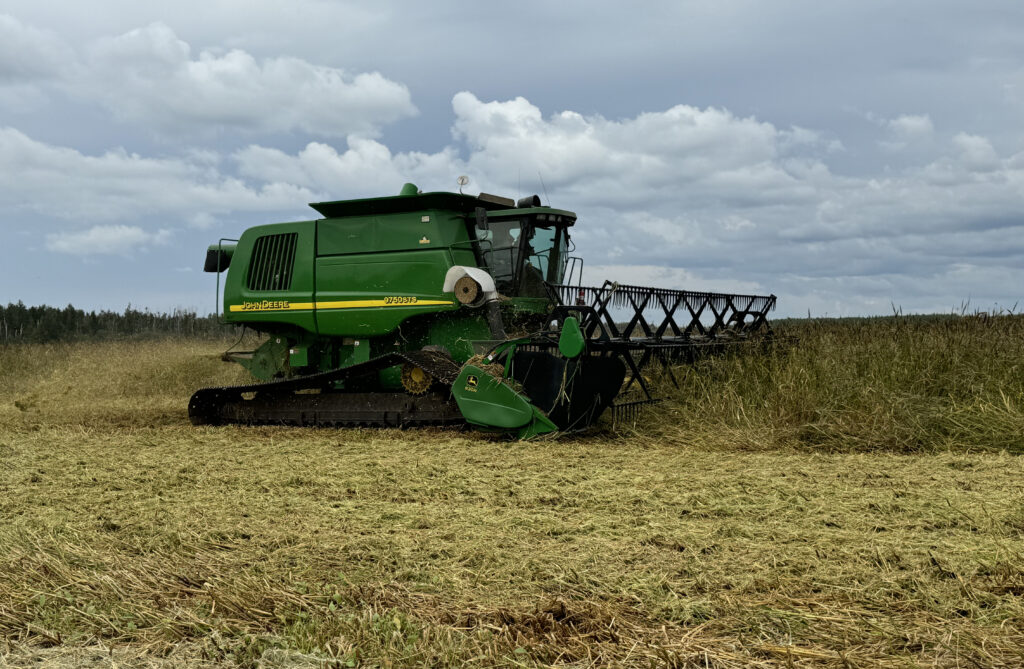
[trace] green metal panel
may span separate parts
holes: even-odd
[[[317,331],[313,305],[314,275],[315,221],[307,221],[258,226],[245,230],[234,251],[225,281],[224,296],[224,313],[226,322],[251,324],[266,331],[279,332],[297,328],[313,333]],[[258,239],[270,235],[281,235],[297,232],[294,248],[294,263],[291,269],[290,285],[287,290],[249,290],[247,283],[251,266],[260,272],[265,269],[264,262],[268,253],[282,253],[287,250],[280,245],[262,248],[259,257],[254,257]]]
[[[460,243],[468,245],[469,240],[465,217],[449,211],[432,209],[389,214],[326,219],[317,222],[317,256],[361,253],[444,248]]]
[[[254,377],[264,381],[268,381],[285,372],[289,355],[288,342],[284,337],[272,336],[250,355],[246,354],[237,355],[231,358],[247,369]]]
[[[466,364],[452,387],[452,392],[461,412],[468,422],[474,425],[495,430],[514,430],[522,440],[545,433],[557,431],[557,427],[524,397],[507,384],[478,367]]]
[[[423,314],[456,310],[458,305],[453,296],[442,292],[444,275],[451,263],[448,251],[443,249],[409,252],[373,253],[320,257],[316,259],[316,292],[317,318],[321,335],[368,337],[390,333],[406,319]]]
[[[465,247],[456,247],[451,250],[453,265],[473,267],[477,267],[476,256],[467,244]]]
[[[564,357],[569,358],[574,358],[580,355],[584,350],[586,345],[586,341],[580,329],[578,321],[575,317],[570,316],[564,321],[559,339],[559,350]]]
[[[289,351],[289,358],[288,362],[290,367],[295,368],[302,368],[309,365],[309,354],[308,347],[304,345],[293,345]]]
[[[480,368],[473,365],[466,365],[452,387],[453,394],[464,417],[472,424],[495,428],[506,429],[521,428],[529,423],[533,415],[532,406],[526,399],[509,386]]]
[[[481,310],[462,309],[458,311],[430,318],[427,338],[420,347],[427,345],[442,345],[457,362],[465,362],[476,353],[472,342],[489,340],[491,336],[486,320]]]
[[[370,342],[364,339],[356,339],[344,338],[338,348],[339,354],[337,363],[332,367],[345,367],[366,362],[372,357],[372,352]]]

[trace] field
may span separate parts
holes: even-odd
[[[454,430],[335,430],[191,427],[185,415],[186,398],[196,387],[240,381],[245,377],[218,359],[224,341],[159,340],[0,347],[0,667],[355,666],[837,666],[1020,667],[1024,642],[1024,319],[1016,316],[785,322],[779,330],[798,339],[675,370],[681,387],[634,425],[606,425],[582,437],[517,443]]]

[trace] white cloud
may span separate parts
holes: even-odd
[[[614,264],[585,266],[583,271],[584,285],[601,285],[604,280],[612,278],[620,284],[647,286],[669,286],[673,287],[700,286],[699,290],[714,292],[723,292],[745,294],[770,294],[771,287],[756,282],[736,279],[710,279],[699,276],[695,273],[679,267],[669,267],[654,265]],[[657,311],[657,305],[651,308]]]
[[[887,125],[889,129],[899,136],[907,138],[919,138],[930,137],[934,131],[934,125],[929,115],[926,114],[922,115],[902,115],[888,121]]]
[[[200,211],[188,217],[188,226],[195,229],[202,230],[206,230],[215,226],[217,222],[216,217],[205,211]]]
[[[242,174],[255,181],[313,188],[340,198],[387,194],[408,180],[427,190],[452,190],[457,174],[470,174],[475,189],[512,195],[543,191],[536,173],[541,172],[553,205],[577,210],[581,219],[572,234],[587,260],[588,281],[597,281],[597,269],[617,272],[608,278],[706,289],[787,292],[819,313],[879,312],[904,295],[934,294],[961,297],[993,291],[985,282],[994,266],[1012,267],[1024,253],[1005,241],[1024,231],[1018,212],[1024,208],[1024,153],[1001,161],[988,139],[961,133],[934,160],[891,172],[883,178],[839,176],[827,167],[833,141],[814,131],[779,128],[753,118],[740,118],[725,110],[681,105],[616,121],[564,111],[547,117],[524,98],[484,103],[467,92],[453,98],[453,136],[467,147],[464,158],[453,146],[432,154],[393,152],[379,141],[350,139],[344,152],[317,142],[294,154],[254,145],[234,155]],[[931,141],[934,131],[929,116],[904,116],[880,126],[889,136]],[[841,310],[835,306],[846,285],[862,292]]]
[[[991,171],[999,167],[999,158],[990,141],[984,137],[961,132],[954,136],[953,143],[958,150],[960,159],[967,168],[976,171]]]
[[[374,137],[384,125],[418,114],[407,87],[376,72],[352,72],[290,56],[259,58],[241,49],[201,49],[197,53],[166,24],[158,22],[112,37],[101,38],[86,44],[81,57],[57,35],[24,24],[11,16],[0,14],[0,102],[7,108],[22,110],[40,106],[46,92],[56,88],[79,102],[99,103],[117,118],[168,134],[206,134],[226,130],[248,133],[304,132],[336,138],[354,134]]]
[[[219,128],[256,132],[302,131],[329,136],[354,134],[375,135],[381,126],[416,114],[408,89],[376,72],[352,74],[338,68],[312,64],[296,57],[258,58],[238,48],[227,51],[203,50],[193,57],[191,45],[180,39],[166,24],[154,23],[113,38],[102,39],[93,44],[76,80],[68,85],[80,98],[95,98],[118,117],[172,131]]]
[[[617,207],[675,202],[685,190],[709,202],[739,197],[763,204],[806,201],[812,194],[807,182],[828,177],[828,169],[821,161],[808,157],[785,162],[790,145],[804,149],[817,141],[811,132],[782,131],[752,118],[737,118],[726,110],[696,108],[683,105],[617,122],[566,111],[544,120],[540,110],[523,98],[502,102],[483,102],[465,91],[454,96],[454,136],[468,145],[469,155],[463,160],[453,146],[432,154],[416,152],[395,153],[378,141],[350,137],[343,153],[324,143],[311,143],[294,156],[268,147],[251,146],[235,154],[242,175],[256,180],[306,186],[339,193],[339,197],[381,194],[381,184],[420,179],[427,190],[451,188],[458,173],[469,172],[480,190],[514,192],[524,180],[528,189],[557,188],[566,200]]]
[[[752,118],[739,119],[726,110],[678,105],[663,112],[644,113],[632,119],[613,121],[599,116],[587,117],[567,110],[544,120],[539,109],[521,97],[507,102],[482,102],[469,92],[460,92],[453,98],[455,136],[465,141],[473,151],[468,167],[511,183],[519,170],[533,177],[539,172],[545,183],[554,187],[586,184],[609,201],[654,188],[677,188],[679,184],[715,179],[728,188],[733,180],[751,179],[776,185],[787,180],[785,173],[772,164],[780,149],[776,129]]]
[[[125,0],[84,3],[5,0],[0,21],[0,123],[19,129],[0,129],[0,262],[16,278],[3,284],[12,297],[48,297],[45,285],[29,280],[33,253],[46,253],[44,236],[103,224],[175,230],[175,239],[134,274],[151,297],[205,287],[201,272],[174,274],[173,267],[192,266],[209,240],[259,222],[309,216],[305,201],[393,193],[407,179],[427,190],[454,189],[457,174],[470,174],[472,191],[545,195],[538,172],[553,203],[581,213],[574,237],[587,262],[627,276],[631,265],[688,271],[649,278],[699,287],[706,282],[748,281],[788,295],[784,300],[834,312],[841,301],[878,312],[907,294],[923,304],[943,306],[963,295],[1005,295],[1024,286],[1024,228],[1019,223],[1024,197],[1024,141],[1018,129],[1024,83],[1013,29],[1022,19],[1019,3],[980,13],[967,4],[922,14],[918,3],[841,3],[825,11],[718,3],[633,10],[607,1],[583,18],[571,7],[527,0],[521,14],[543,13],[512,58],[509,49],[494,47],[496,31],[511,26],[497,4],[469,12],[450,0],[420,5],[340,0],[299,0],[289,3],[184,1],[163,7]],[[95,299],[102,279],[89,275],[86,294]],[[406,84],[425,117],[402,123],[414,110]],[[880,38],[868,53],[861,48],[867,32]],[[463,89],[477,93],[459,95],[447,109],[442,98]],[[620,34],[644,35],[643,41],[613,39]],[[858,109],[876,109],[867,124]]]
[[[379,196],[397,192],[401,184],[407,181],[414,181],[438,189],[451,189],[455,182],[455,173],[462,164],[454,148],[448,148],[433,154],[416,152],[394,153],[385,145],[375,140],[350,136],[347,142],[347,150],[339,153],[333,146],[313,141],[293,156],[277,149],[253,145],[236,153],[234,157],[241,175],[260,182],[273,183],[310,188],[325,194],[328,199],[342,199]]]
[[[149,158],[117,149],[98,155],[87,155],[73,149],[39,142],[12,128],[0,128],[0,206],[11,211],[27,211],[70,220],[111,221],[171,214],[201,222],[218,213],[241,211],[294,211],[313,198],[311,191],[302,187],[273,183],[253,188],[236,178],[222,174],[209,165],[182,158]]]
[[[61,74],[73,57],[71,50],[61,39],[54,34],[25,25],[12,16],[0,13],[0,84],[7,84],[43,80],[55,77]]]
[[[934,134],[934,125],[929,115],[916,115],[904,114],[892,119],[882,119],[881,123],[888,133],[888,138],[879,141],[879,145],[890,151],[902,151],[913,145],[921,145],[931,140]]]
[[[914,303],[937,309],[971,295],[1009,296],[1020,271],[1024,245],[1010,242],[1024,237],[1024,153],[999,154],[989,138],[963,133],[936,145],[937,157],[876,177],[842,176],[829,169],[832,139],[815,130],[785,129],[722,109],[681,106],[615,120],[568,111],[546,116],[525,98],[485,102],[465,92],[453,97],[455,144],[432,153],[395,151],[382,141],[353,135],[340,147],[313,141],[294,153],[254,144],[225,157],[210,151],[186,151],[178,158],[150,158],[115,150],[94,156],[38,142],[12,129],[0,130],[0,182],[19,186],[0,187],[0,209],[37,211],[71,220],[110,221],[93,232],[50,233],[49,250],[152,247],[159,239],[138,219],[158,214],[177,217],[174,228],[210,229],[232,219],[235,212],[285,210],[303,213],[306,201],[388,195],[410,180],[425,190],[454,190],[456,175],[469,174],[473,189],[513,196],[544,191],[536,174],[542,175],[551,204],[580,213],[573,237],[587,264],[587,282],[598,283],[604,278],[695,289],[777,293],[788,311],[843,314],[886,311],[891,300],[911,310]],[[920,118],[899,125],[924,136],[929,124]]]
[[[172,236],[170,231],[161,229],[155,232],[149,232],[137,226],[113,225],[98,225],[82,231],[51,233],[46,236],[46,248],[55,252],[81,256],[102,255],[117,255],[130,256],[139,251],[144,251],[151,247],[167,244]]]

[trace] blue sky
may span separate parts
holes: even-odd
[[[100,308],[213,309],[213,277],[200,272],[205,245],[257,223],[315,217],[307,202],[391,194],[411,180],[425,190],[454,190],[460,173],[470,176],[469,192],[542,195],[547,203],[579,212],[576,241],[592,283],[607,279],[680,288],[776,293],[780,315],[836,315],[947,311],[969,301],[973,309],[1011,308],[1024,294],[1024,6],[1017,2],[688,2],[436,3],[184,0],[167,7],[135,2],[46,3],[6,0],[0,17],[0,300]]]

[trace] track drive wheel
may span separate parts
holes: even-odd
[[[401,381],[404,389],[412,395],[422,395],[426,393],[433,383],[434,379],[427,371],[418,366],[407,362],[402,366],[401,377]]]

